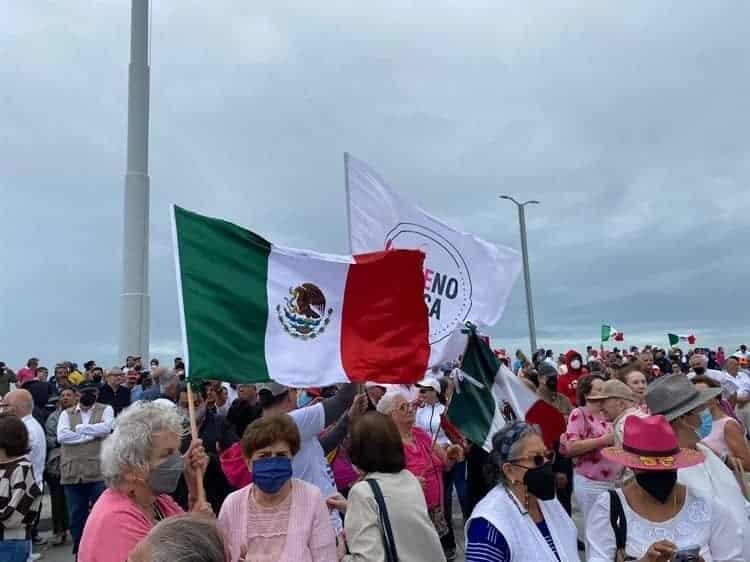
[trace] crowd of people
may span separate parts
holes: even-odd
[[[139,357],[128,357],[123,365],[104,370],[90,360],[80,369],[73,361],[55,364],[52,377],[36,357],[16,372],[0,362],[0,560],[13,562],[39,558],[42,544],[69,545],[80,562],[164,561],[251,562],[281,561],[310,562],[450,561],[457,558],[457,532],[464,536],[466,562],[547,561],[552,562],[634,560],[645,562],[750,560],[749,496],[745,470],[750,468],[750,355],[743,344],[735,353],[697,348],[684,353],[678,348],[587,349],[585,355],[573,350],[560,355],[541,349],[529,359],[519,350],[512,359],[498,349],[496,359],[508,367],[496,376],[518,376],[537,397],[558,409],[568,426],[550,448],[538,427],[521,420],[510,421],[492,437],[491,452],[467,440],[446,418],[456,378],[437,368],[416,385],[344,384],[336,387],[295,389],[273,382],[248,385],[206,380],[188,389],[180,357],[166,369],[154,358],[145,369]],[[42,500],[50,503],[53,536],[44,539],[38,531]],[[195,435],[190,430],[190,409],[196,422]]]

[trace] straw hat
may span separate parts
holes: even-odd
[[[703,453],[695,450],[680,448],[675,434],[665,417],[661,415],[652,415],[645,418],[633,415],[626,418],[624,425],[623,447],[607,447],[602,450],[602,455],[609,460],[637,470],[664,471],[690,467],[702,463],[705,457]]]

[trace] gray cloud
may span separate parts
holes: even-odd
[[[609,321],[638,341],[663,337],[667,330],[696,330],[702,341],[734,345],[747,336],[741,305],[750,274],[743,262],[750,205],[750,175],[748,45],[744,26],[750,11],[744,4],[681,3],[677,9],[639,1],[627,4],[473,2],[470,8],[453,2],[388,2],[367,8],[346,2],[253,4],[227,0],[205,3],[170,0],[154,2],[152,33],[151,165],[152,195],[151,286],[153,352],[169,356],[180,346],[168,210],[170,202],[239,222],[282,244],[342,253],[346,247],[342,153],[345,149],[368,161],[407,196],[431,212],[488,240],[518,247],[515,209],[495,199],[501,191],[542,200],[543,205],[529,210],[529,236],[540,343],[558,346],[596,342],[600,321]],[[0,198],[3,215],[0,357],[15,364],[36,353],[49,363],[64,357],[115,362],[118,325],[130,3],[118,1],[49,3],[36,1],[7,3],[0,14]],[[508,347],[525,343],[523,288],[519,281],[504,319],[491,331]]]

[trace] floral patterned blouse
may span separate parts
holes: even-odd
[[[613,431],[612,424],[599,415],[590,413],[582,408],[575,408],[569,416],[565,436],[566,442],[571,442],[595,438],[605,435]],[[622,471],[622,465],[608,460],[603,457],[599,448],[574,458],[575,471],[581,475],[592,480],[601,481],[613,481],[617,479]]]

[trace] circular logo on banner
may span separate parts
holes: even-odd
[[[472,284],[468,268],[462,256],[452,243],[440,234],[424,226],[413,223],[399,223],[386,235],[385,249],[419,249],[427,255],[424,264],[424,297],[428,313],[430,330],[429,339],[431,345],[444,339],[467,320],[472,304]]]

